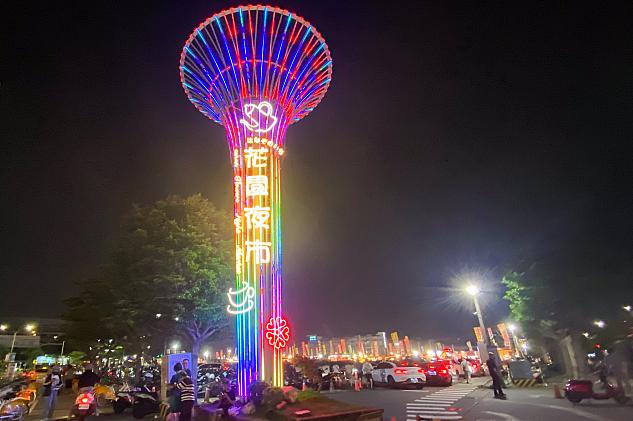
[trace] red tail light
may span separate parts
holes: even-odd
[[[426,371],[424,369],[420,368],[419,370],[418,368],[418,373],[426,374]]]
[[[81,399],[81,403],[89,403],[89,398],[85,397],[82,397]]]
[[[447,374],[447,370],[443,369],[444,370],[440,370],[438,371],[442,374]]]
[[[407,374],[407,370],[405,369],[400,369],[396,368],[395,370],[394,368],[394,374]]]

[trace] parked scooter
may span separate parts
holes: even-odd
[[[160,408],[157,393],[150,391],[146,388],[143,391],[136,393],[132,407],[132,414],[134,418],[141,419],[145,416],[150,414],[159,412]]]
[[[95,413],[97,404],[95,396],[93,391],[88,391],[79,393],[74,403],[72,410],[72,415],[78,418],[79,421],[84,421],[85,418]]]
[[[565,397],[571,402],[575,404],[579,403],[584,399],[604,400],[613,398],[617,402],[623,405],[627,403],[629,399],[621,388],[615,387],[609,383],[605,383],[605,392],[594,392],[593,387],[593,382],[590,380],[569,380],[564,389],[565,391]]]
[[[126,409],[132,407],[136,393],[135,388],[126,383],[117,391],[115,398],[112,402],[113,409],[114,413],[119,414],[123,413]]]

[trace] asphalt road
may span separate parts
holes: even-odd
[[[532,388],[520,389],[510,388],[506,390],[508,399],[504,401],[492,398],[492,390],[478,387],[487,379],[477,377],[472,385],[456,384],[450,387],[426,387],[423,391],[411,390],[394,390],[379,388],[359,392],[345,391],[331,394],[332,398],[355,404],[384,409],[384,421],[415,421],[417,416],[424,420],[519,421],[576,421],[581,420],[604,421],[633,421],[633,405],[621,406],[613,401],[589,401],[574,405],[563,399],[555,399],[551,388]]]

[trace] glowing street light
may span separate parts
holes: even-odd
[[[622,307],[624,311],[631,312],[633,308],[631,305],[627,305]]]
[[[4,332],[5,331],[8,329],[8,325],[4,324],[0,324],[0,331]]]
[[[606,325],[606,323],[602,320],[598,320],[594,322],[594,326],[595,325],[600,328],[604,328]]]
[[[588,339],[590,335],[590,333],[588,332],[583,332],[582,334],[584,337]]]
[[[171,347],[176,351],[178,351],[180,346],[180,343],[178,342],[173,342]]]
[[[480,288],[475,285],[471,284],[466,287],[466,292],[470,295],[474,297],[480,293]]]

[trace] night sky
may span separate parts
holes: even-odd
[[[555,259],[564,251],[560,264],[586,273],[578,282],[599,282],[633,299],[633,7],[631,2],[543,2],[519,5],[515,2],[389,2],[370,8],[371,2],[333,1],[280,1],[274,3],[304,17],[321,32],[333,53],[334,73],[329,92],[312,114],[288,130],[283,179],[285,306],[298,334],[341,335],[395,329],[412,336],[469,336],[475,321],[468,306],[459,304],[456,277],[468,271],[482,274],[488,285],[485,314],[495,323],[507,313],[498,281],[507,266],[535,259]],[[178,65],[181,48],[195,26],[217,11],[240,3],[223,1],[33,2],[1,2],[2,52],[0,81],[2,169],[0,316],[57,316],[63,309],[62,299],[76,293],[72,283],[105,260],[121,215],[134,203],[149,203],[168,195],[202,193],[223,209],[231,209],[231,169],[223,128],[208,120],[189,103],[180,85]]]

